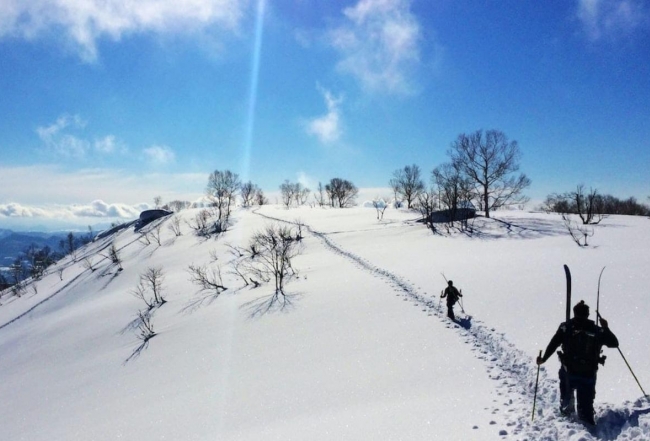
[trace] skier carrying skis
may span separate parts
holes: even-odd
[[[578,418],[591,425],[595,425],[593,404],[595,396],[596,375],[599,363],[604,365],[605,357],[600,355],[602,346],[613,348],[618,347],[618,340],[608,327],[608,322],[601,317],[602,328],[589,319],[589,306],[581,301],[573,307],[574,317],[567,322],[562,323],[548,345],[543,356],[537,358],[537,364],[541,365],[548,360],[555,350],[562,346],[562,351],[557,351],[562,365],[559,371],[560,389],[560,410],[563,415],[570,415],[575,413],[573,391],[576,390]]]
[[[448,311],[448,316],[451,320],[455,320],[455,317],[453,309],[454,304],[457,302],[462,295],[453,285],[453,281],[449,279],[447,287],[441,295],[441,298],[446,298],[447,307]]]

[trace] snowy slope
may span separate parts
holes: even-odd
[[[0,424],[3,440],[204,440],[405,439],[485,440],[500,439],[650,439],[650,404],[645,400],[617,351],[607,349],[608,361],[600,372],[596,402],[600,423],[590,434],[581,424],[557,419],[557,361],[553,358],[541,369],[536,420],[530,423],[536,366],[532,359],[546,344],[564,317],[564,277],[561,264],[567,263],[574,273],[574,300],[584,299],[594,307],[599,270],[606,265],[601,288],[601,312],[621,341],[621,347],[644,387],[650,379],[650,341],[644,332],[649,314],[650,222],[646,218],[610,217],[597,226],[588,248],[580,248],[569,238],[559,218],[548,214],[497,213],[498,220],[476,219],[472,236],[454,232],[434,236],[407,211],[387,210],[383,221],[378,221],[372,208],[337,210],[267,206],[257,211],[236,211],[232,228],[217,239],[200,239],[182,222],[183,236],[175,237],[163,223],[161,244],[144,245],[133,226],[85,247],[75,261],[63,260],[21,298],[0,298]],[[303,253],[293,260],[298,275],[287,284],[288,302],[271,304],[272,285],[251,288],[230,271],[233,246],[245,247],[251,236],[273,219],[306,224]],[[156,335],[144,345],[137,337],[136,314],[145,304],[130,293],[149,267],[161,267],[165,273],[164,293],[167,303],[151,312]],[[448,322],[438,297],[445,284],[441,272],[463,289],[465,309],[470,316],[461,326]],[[217,296],[190,283],[187,268],[189,264],[220,266],[227,290]],[[104,257],[114,242],[122,259],[122,272]],[[83,268],[84,256],[93,259],[96,271]],[[190,209],[180,214],[189,222],[197,212]]]

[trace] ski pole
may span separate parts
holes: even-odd
[[[619,354],[620,354],[631,373],[637,384],[641,390],[644,396],[644,397],[648,398],[648,396],[642,387],[639,381],[631,367],[626,358],[619,347],[617,347]],[[598,312],[597,315],[598,316],[602,319],[602,318]]]
[[[536,399],[538,387],[539,374],[540,370],[540,366],[538,363],[537,368],[537,373],[535,387],[534,398],[531,422],[534,421],[535,410],[536,404]],[[540,350],[539,355],[540,358],[542,355],[542,350]]]
[[[462,312],[465,314],[466,314],[464,310],[462,299],[462,290],[460,290],[461,297],[459,297],[459,303],[461,307]]]
[[[644,397],[649,398],[647,394],[645,392],[636,376],[633,371],[631,367],[623,354],[620,348],[621,347],[617,347],[618,351],[626,364],[631,373],[642,392],[644,396]]]
[[[601,271],[599,276],[598,283],[597,297],[596,316],[596,324],[598,327],[599,317],[599,306],[600,288],[602,275],[606,267],[604,266]]]

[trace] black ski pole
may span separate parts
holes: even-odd
[[[536,404],[536,399],[538,387],[539,374],[540,370],[540,366],[538,363],[537,369],[537,373],[535,387],[534,398],[531,422],[534,421],[535,410]],[[542,355],[542,350],[540,350],[539,355],[540,358]]]
[[[645,392],[636,376],[633,371],[631,367],[623,354],[619,346],[617,348],[620,354],[627,366],[638,385],[642,392],[645,398],[649,398],[647,394]]]
[[[599,300],[600,294],[599,296],[602,275],[606,267],[604,266],[601,271],[599,276],[598,283],[597,297],[596,316],[596,324],[598,327],[599,321]]]
[[[631,367],[626,358],[619,347],[617,347],[619,354],[620,354],[631,373],[637,384],[641,390],[645,398],[649,398],[647,394],[646,394],[639,381]],[[599,312],[597,315],[600,316]]]
[[[461,309],[464,314],[466,314],[464,310],[462,299],[462,290],[460,290],[461,297],[460,295],[459,300],[459,301]]]

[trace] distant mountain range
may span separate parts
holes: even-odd
[[[41,248],[48,246],[54,251],[60,251],[59,246],[60,240],[65,238],[68,232],[16,232],[6,229],[0,229],[0,267],[5,267],[9,265],[28,247],[33,243],[36,247]]]

